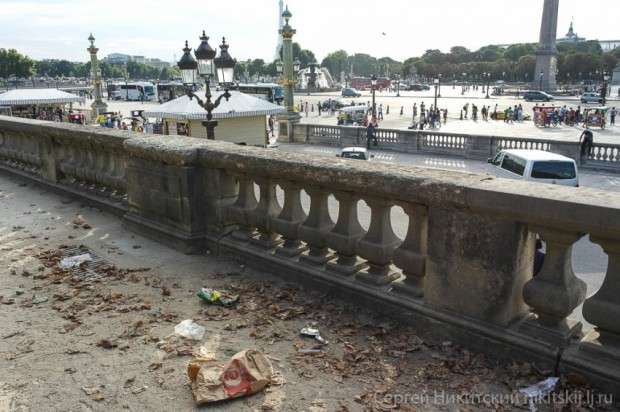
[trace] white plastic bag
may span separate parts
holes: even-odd
[[[203,337],[206,331],[205,327],[201,326],[196,323],[191,319],[188,319],[183,321],[176,325],[174,329],[174,333],[179,336],[189,339],[196,340],[202,340]]]
[[[92,261],[92,256],[88,253],[85,254],[63,258],[60,262],[60,267],[63,269],[67,269],[77,267],[86,262]]]

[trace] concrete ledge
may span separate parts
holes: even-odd
[[[129,229],[144,236],[160,242],[174,249],[186,254],[200,254],[206,252],[206,242],[204,233],[189,233],[182,231],[177,228],[147,220],[136,214],[129,212],[124,215],[123,220],[124,225]]]

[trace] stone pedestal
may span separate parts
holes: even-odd
[[[279,138],[280,138],[288,142],[293,142],[293,128],[295,124],[299,123],[301,117],[298,113],[294,112],[288,112],[277,117],[279,127]]]
[[[104,102],[100,100],[95,100],[91,105],[91,106],[93,113],[93,119],[95,119],[101,114],[107,112],[107,104]]]

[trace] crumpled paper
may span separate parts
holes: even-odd
[[[223,365],[215,365],[213,360],[208,358],[197,358],[189,363],[187,371],[191,384],[193,395],[197,404],[202,404],[223,401],[251,395],[261,391],[271,382],[273,371],[271,363],[267,357],[259,351],[250,349],[238,353]]]

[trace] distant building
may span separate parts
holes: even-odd
[[[557,43],[574,43],[585,42],[586,40],[585,38],[581,37],[578,36],[574,31],[573,23],[572,20],[568,31],[564,38],[557,39]]]
[[[157,68],[161,69],[166,68],[171,66],[171,64],[160,59],[156,58],[147,58],[144,56],[133,56],[125,54],[119,53],[111,53],[102,60],[105,62],[111,64],[116,64],[123,65],[129,62],[134,62],[151,66]]]
[[[616,48],[620,48],[620,40],[605,40],[603,41],[599,41],[599,45],[600,44],[603,51],[603,52],[607,52],[615,50]]]
[[[126,54],[116,53],[112,53],[105,57],[104,57],[103,61],[110,64],[125,64],[130,61],[131,61],[131,56]]]

